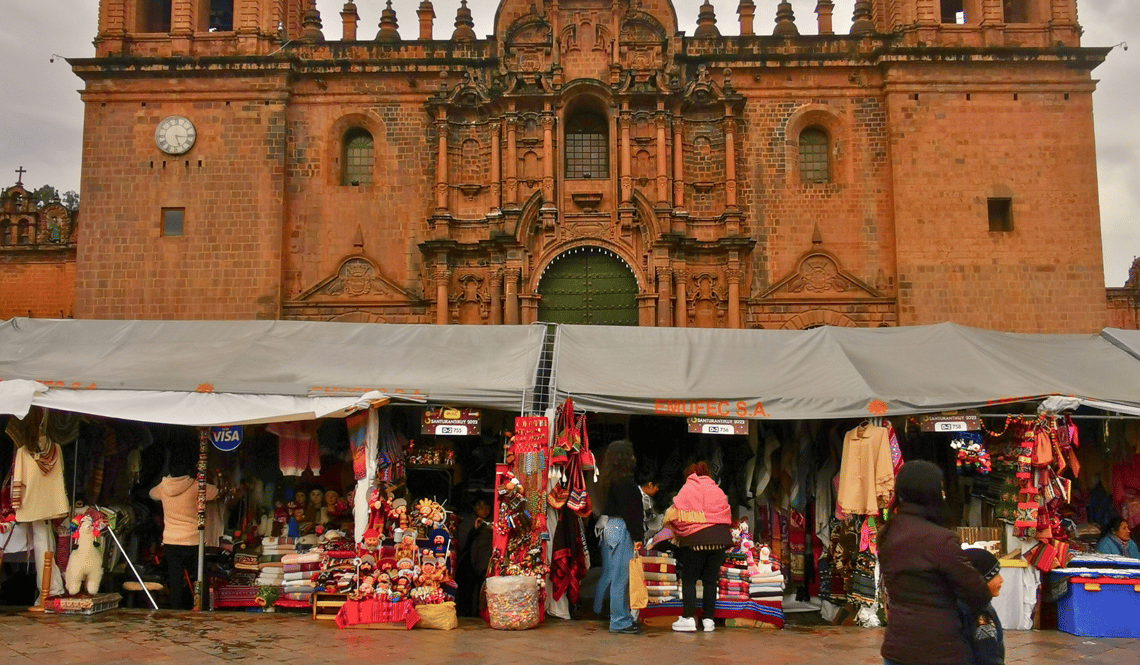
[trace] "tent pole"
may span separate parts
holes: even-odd
[[[206,469],[207,463],[207,444],[209,436],[209,428],[202,426],[199,430],[199,456],[197,472],[198,495],[197,508],[197,522],[199,538],[197,574],[194,592],[194,611],[199,611],[203,609],[205,583],[204,575],[205,521]]]

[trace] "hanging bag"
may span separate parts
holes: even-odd
[[[588,517],[592,511],[592,504],[586,488],[580,462],[580,454],[572,457],[567,470],[569,478],[570,491],[566,506],[573,512],[582,517]]]
[[[558,431],[554,443],[551,463],[555,465],[568,463],[570,455],[578,451],[581,445],[581,435],[577,428],[577,423],[574,416],[572,399],[567,398],[559,409],[556,426]]]
[[[595,473],[595,482],[597,479],[597,467],[595,458],[589,446],[588,440],[587,429],[585,419],[586,417],[584,413],[580,418],[578,424],[577,429],[580,433],[581,441],[581,450],[579,454],[579,460],[581,469],[583,473]]]
[[[631,610],[640,610],[646,608],[648,604],[648,594],[644,574],[644,568],[640,555],[635,552],[634,556],[629,560],[629,606]]]

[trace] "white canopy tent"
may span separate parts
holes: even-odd
[[[466,326],[388,325],[283,321],[131,321],[47,320],[16,318],[0,324],[0,412],[24,415],[30,405],[137,421],[201,426],[310,419],[339,414],[380,398],[518,410],[534,383],[546,328],[539,326]]]

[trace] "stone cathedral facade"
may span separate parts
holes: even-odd
[[[322,16],[309,0],[101,0],[95,57],[69,61],[82,82],[86,113],[82,179],[84,230],[76,262],[76,316],[83,318],[253,318],[498,325],[547,321],[619,325],[799,329],[820,325],[893,326],[949,321],[1016,332],[1089,332],[1106,324],[1090,77],[1109,49],[1082,46],[1075,0],[859,0],[848,34],[834,34],[832,1],[819,0],[813,16],[795,15],[789,2],[740,0],[734,16],[719,16],[706,1],[695,26],[682,26],[670,0],[500,0],[490,36],[477,36],[466,0],[423,0],[413,16],[397,16],[389,1],[378,26],[361,25],[356,4],[347,2],[338,16]],[[718,24],[739,20],[739,35],[722,36]]]

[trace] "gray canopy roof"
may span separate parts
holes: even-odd
[[[1100,406],[1122,405],[1132,410],[1140,403],[1140,361],[1101,335],[1008,334],[949,324],[871,329],[826,327],[805,331],[559,326],[554,371],[558,393],[572,396],[578,406],[591,411],[783,419],[807,419],[892,415],[980,407],[1057,395],[1074,396],[1097,401]]]
[[[825,327],[807,331],[585,326],[558,325],[551,376],[557,394],[572,396],[580,408],[601,412],[786,419],[845,418],[941,411],[1060,396],[1073,396],[1099,407],[1140,415],[1140,332],[1110,329],[1090,335],[1042,335],[1001,333],[948,324],[871,329]],[[37,393],[12,385],[10,414],[28,403],[83,412],[159,422],[211,423],[283,419],[299,413],[315,417],[346,407],[328,397],[351,398],[369,391],[453,404],[517,411],[535,386],[546,326],[445,326],[276,321],[116,321],[13,319],[0,325],[0,379],[40,381],[49,389]]]
[[[0,379],[26,379],[42,382],[50,388],[69,388],[307,396],[354,395],[377,389],[389,396],[408,395],[443,403],[519,410],[525,392],[533,386],[545,329],[541,326],[440,326],[281,321],[144,321],[46,320],[18,318],[0,324]]]

